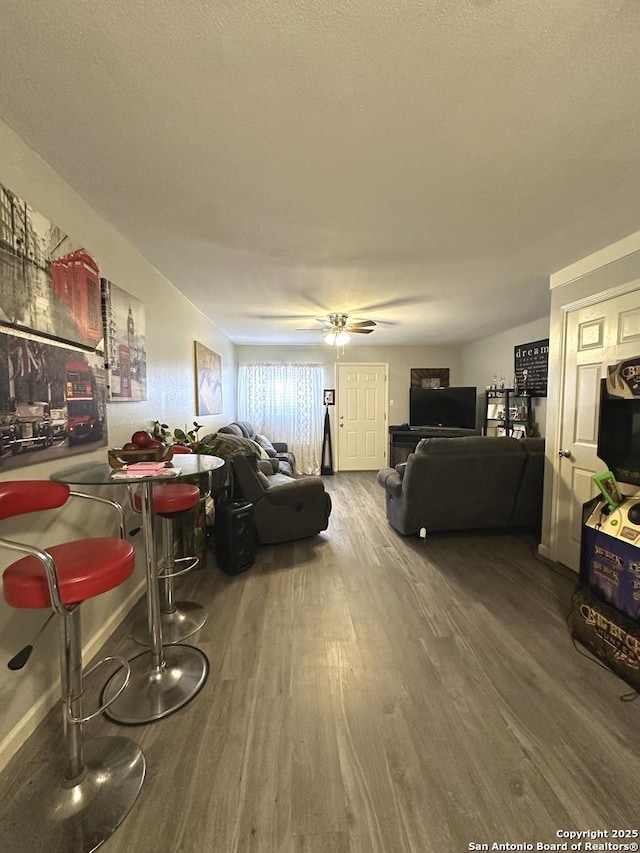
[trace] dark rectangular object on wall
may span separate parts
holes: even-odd
[[[253,504],[245,501],[232,501],[220,504],[216,509],[215,524],[214,532],[216,559],[220,569],[227,574],[234,575],[246,570],[254,564],[257,550]]]
[[[514,371],[517,384],[517,391],[528,393],[534,396],[547,396],[548,369],[549,338],[519,345],[514,348]]]

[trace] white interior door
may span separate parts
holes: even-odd
[[[591,477],[607,468],[597,455],[598,425],[601,380],[606,374],[606,367],[623,359],[640,354],[640,292],[635,291],[569,312],[566,319],[564,371],[564,389],[560,452],[555,510],[556,552],[558,561],[577,571],[579,566],[582,519],[582,505],[598,492]]]
[[[386,364],[339,364],[338,369],[338,392],[336,417],[338,437],[338,470],[376,470],[385,466],[387,453],[387,380],[388,368]]]

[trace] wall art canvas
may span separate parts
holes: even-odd
[[[86,250],[72,240],[61,228],[54,224],[5,186],[0,183],[0,324],[92,349],[100,348],[103,335],[101,315],[99,272],[97,263]]]
[[[196,414],[200,416],[222,413],[222,390],[221,357],[196,340],[195,345],[195,358],[197,389],[196,398]]]
[[[147,399],[145,318],[144,303],[103,277],[101,283],[105,346],[105,366],[107,373],[107,394],[110,401],[141,401]]]
[[[410,375],[410,387],[425,388],[445,388],[449,387],[449,368],[412,368]]]
[[[18,333],[6,334],[0,331],[0,472],[39,462],[60,460],[64,464],[69,456],[89,451],[107,443],[106,415],[106,386],[103,353],[89,352]]]

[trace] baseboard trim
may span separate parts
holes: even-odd
[[[0,744],[0,772],[4,769],[11,759],[55,705],[60,702],[60,677],[50,686],[18,724],[11,730]],[[143,594],[146,582],[144,578],[132,591],[108,619],[83,647],[83,660],[90,661]]]
[[[551,561],[552,561],[550,550],[547,546],[540,543],[538,546],[538,553],[543,557]]]

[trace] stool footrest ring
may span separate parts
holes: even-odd
[[[176,570],[172,572],[168,572],[166,568],[162,568],[158,573],[158,579],[166,579],[176,577],[185,574],[195,568],[200,561],[198,557],[188,556],[187,557],[179,558],[174,560],[174,566],[183,562],[190,561],[187,566]]]
[[[125,669],[126,673],[123,683],[117,691],[108,701],[104,703],[95,711],[87,716],[79,717],[75,717],[71,712],[68,701],[66,704],[66,712],[69,719],[76,724],[81,724],[89,722],[104,712],[109,706],[113,702],[118,698],[127,686],[131,677],[131,668],[129,662],[124,658],[120,656],[107,656],[97,662],[85,671],[85,675],[89,675],[99,667],[104,664],[111,661],[119,663],[121,669]]]

